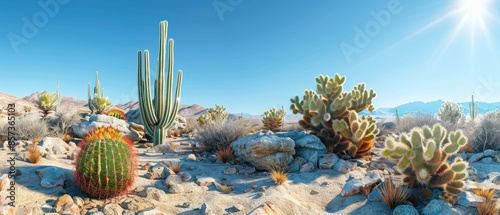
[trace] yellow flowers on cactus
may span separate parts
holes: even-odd
[[[119,131],[114,128],[110,126],[106,127],[100,127],[95,129],[90,132],[84,137],[84,141],[87,142],[91,142],[94,140],[108,138],[112,138],[110,139],[117,138],[121,138],[122,135],[119,132]]]

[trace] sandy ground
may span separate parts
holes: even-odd
[[[182,171],[189,173],[193,176],[190,181],[181,183],[185,191],[181,194],[171,194],[167,192],[168,188],[162,184],[165,179],[151,180],[144,177],[146,170],[138,170],[134,186],[153,187],[163,190],[167,193],[168,200],[164,202],[153,201],[159,209],[169,214],[200,214],[200,208],[204,202],[213,210],[214,214],[246,214],[261,204],[269,200],[273,201],[285,214],[393,214],[391,210],[382,202],[371,202],[362,194],[344,197],[340,193],[346,181],[352,178],[362,177],[366,172],[366,168],[361,168],[349,173],[343,173],[332,170],[322,170],[318,169],[311,173],[290,173],[288,181],[282,185],[275,185],[267,172],[259,171],[251,175],[228,175],[223,172],[230,166],[240,166],[204,161],[191,161],[184,159],[192,152],[190,146],[179,146],[176,154],[152,154],[144,153],[145,148],[138,148],[138,159],[140,167],[148,162],[158,162],[166,160],[175,160],[180,159],[182,164]],[[20,206],[35,203],[39,205],[46,203],[53,204],[56,199],[65,193],[75,196],[86,197],[75,184],[73,178],[74,162],[61,155],[58,160],[48,160],[43,158],[41,162],[37,164],[21,161],[16,161],[16,167],[23,173],[16,178],[17,200],[16,204]],[[40,183],[40,177],[35,174],[36,170],[47,166],[55,166],[63,168],[67,179],[64,189],[60,187],[51,189],[41,188]],[[195,183],[196,177],[214,177],[224,183],[233,184],[234,190],[228,194],[218,191],[214,186],[202,187]],[[0,169],[3,173],[8,168],[7,159],[7,150],[0,150]],[[131,191],[128,196],[121,196],[109,201],[124,202],[136,195]],[[170,140],[175,144],[188,143],[187,139]],[[244,207],[243,211],[236,212],[233,207],[237,203]],[[97,205],[101,205],[106,202],[97,201]],[[186,203],[190,205],[186,208],[181,206]],[[265,192],[261,190],[263,186],[267,188]],[[257,189],[252,189],[253,185],[257,185]]]

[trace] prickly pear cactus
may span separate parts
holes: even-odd
[[[385,148],[382,155],[396,162],[398,167],[405,175],[404,181],[415,187],[419,185],[424,185],[430,187],[440,187],[452,195],[458,195],[463,191],[464,181],[467,177],[467,168],[468,164],[459,157],[450,163],[447,159],[458,152],[461,147],[467,143],[467,138],[459,131],[451,132],[448,137],[448,142],[444,144],[447,132],[441,125],[437,124],[430,128],[428,125],[421,128],[416,128],[411,131],[411,136],[402,135],[400,143],[389,137],[385,142]]]
[[[133,183],[135,176],[135,172],[137,163],[132,142],[121,136],[117,130],[111,127],[100,127],[90,132],[85,138],[80,151],[76,159],[76,165],[75,178],[82,191],[95,198],[103,199],[113,197],[127,192],[130,187]]]
[[[326,146],[329,152],[337,152],[346,153],[353,157],[360,157],[370,152],[373,145],[373,138],[379,133],[374,120],[370,117],[360,117],[356,114],[366,109],[370,112],[374,110],[372,103],[372,99],[377,96],[373,89],[366,90],[364,83],[360,83],[349,92],[343,92],[343,85],[346,77],[335,74],[334,78],[321,75],[316,79],[317,85],[316,91],[306,90],[301,101],[298,96],[291,99],[292,104],[290,108],[294,114],[300,113],[304,117],[298,122],[301,126],[319,137]]]

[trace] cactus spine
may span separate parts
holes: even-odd
[[[153,141],[154,145],[162,144],[164,142],[165,134],[165,130],[169,128],[173,123],[177,115],[180,98],[182,79],[182,70],[178,71],[177,83],[174,102],[172,106],[172,90],[173,80],[174,58],[174,39],[169,39],[169,43],[167,67],[167,82],[165,86],[165,79],[164,75],[165,71],[165,60],[166,54],[165,52],[166,46],[168,22],[163,20],[160,24],[160,42],[158,64],[158,74],[154,87],[154,102],[151,97],[150,76],[149,50],[144,50],[144,69],[142,66],[142,52],[138,50],[138,77],[139,99],[140,110],[144,121],[144,126],[148,134],[153,137]],[[166,99],[165,96],[165,88],[166,86]]]
[[[80,151],[76,159],[76,163],[75,180],[83,192],[88,193],[91,197],[100,198],[110,198],[127,192],[134,182],[136,166],[137,164],[132,141],[120,135],[119,131],[111,127],[100,127],[92,131],[85,137],[83,142],[80,146]]]
[[[467,162],[463,161],[459,156],[450,164],[448,157],[456,154],[463,145],[467,144],[467,138],[459,131],[451,132],[448,137],[448,143],[445,142],[447,131],[441,125],[437,124],[431,128],[428,126],[413,129],[409,138],[406,134],[401,136],[400,142],[395,141],[392,137],[387,139],[384,144],[385,146],[382,155],[396,162],[398,167],[405,175],[404,181],[415,187],[420,184],[432,187],[441,187],[454,196],[462,192],[464,185],[463,180],[467,178]]]
[[[476,103],[475,105],[474,98],[474,97],[472,94],[472,101],[469,105],[469,113],[472,121],[473,120],[474,120],[477,115],[478,111],[478,107]]]

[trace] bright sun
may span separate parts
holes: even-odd
[[[486,9],[488,2],[488,0],[462,0],[461,3],[461,10],[463,10],[468,18],[478,18],[482,15],[483,15]]]

